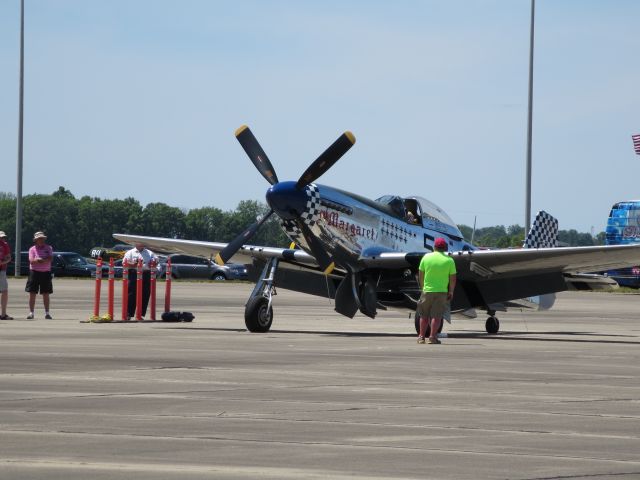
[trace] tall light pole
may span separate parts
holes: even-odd
[[[21,0],[21,15],[20,38],[20,62],[19,95],[19,115],[18,138],[18,155],[17,178],[16,213],[16,230],[15,253],[15,276],[20,276],[21,254],[22,206],[22,187],[23,165],[23,108],[24,86],[24,0]]]
[[[534,28],[535,6],[535,0],[531,0],[530,36],[529,67],[528,107],[527,147],[526,170],[526,184],[525,217],[525,236],[531,224],[531,183],[532,161],[532,121],[533,87],[533,69],[534,47]]]

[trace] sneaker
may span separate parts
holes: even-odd
[[[0,315],[0,320],[13,320],[13,316],[12,318],[10,315]]]
[[[425,344],[425,338],[423,337],[418,337],[417,342],[419,344]]]
[[[441,341],[436,338],[429,338],[428,343],[431,344],[441,344]]]
[[[45,316],[45,319],[52,319],[52,317],[48,312]]]
[[[26,318],[29,319],[34,319],[34,313],[32,312],[30,312],[27,316]]]

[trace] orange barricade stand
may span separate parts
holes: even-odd
[[[123,269],[122,292],[122,321],[127,320],[128,316],[128,282],[129,284],[128,276],[129,278],[128,269],[128,265],[126,259],[123,262]]]
[[[141,258],[137,263],[136,274],[136,303],[135,320],[142,320],[142,294],[143,290],[142,271],[142,267],[143,263]]]
[[[100,256],[97,261],[96,268],[96,281],[95,286],[94,305],[94,309],[93,314],[94,318],[99,317],[100,301],[101,286],[102,272],[102,259]]]
[[[172,271],[171,260],[170,257],[167,261],[166,273],[165,296],[164,312],[170,312],[171,283],[172,279]]]
[[[156,271],[157,273],[156,266],[156,262],[152,260],[150,264],[150,318],[153,322],[156,320]]]
[[[113,318],[114,310],[114,284],[115,280],[114,276],[114,260],[112,256],[109,261],[108,282],[108,315],[110,320],[114,319]]]

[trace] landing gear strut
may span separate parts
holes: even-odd
[[[495,311],[489,311],[488,314],[490,315],[486,321],[485,326],[486,330],[488,334],[494,334],[498,333],[500,325],[500,324],[499,320],[495,316]]]
[[[278,258],[272,258],[266,264],[245,306],[245,325],[250,332],[263,333],[269,331],[272,324],[273,318],[272,300],[273,296],[277,294],[274,284],[274,279],[278,264]]]

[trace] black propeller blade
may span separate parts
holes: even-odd
[[[214,260],[218,265],[224,265],[240,248],[244,244],[256,233],[259,228],[274,212],[272,210],[262,218],[253,224],[235,238],[222,250],[217,254]]]
[[[300,222],[299,226],[310,249],[312,254],[325,274],[329,274],[335,269],[335,264],[329,256],[315,235],[311,231],[309,227],[304,222]]]
[[[328,170],[355,144],[355,136],[347,130],[315,160],[300,177],[295,187],[300,190],[306,185],[313,182]]]
[[[273,166],[262,148],[256,138],[251,131],[248,126],[244,125],[236,130],[235,135],[237,139],[253,163],[264,178],[272,185],[278,183],[278,179]]]

